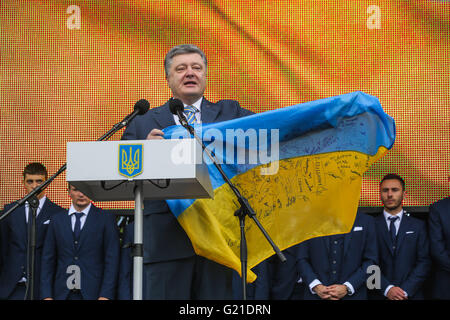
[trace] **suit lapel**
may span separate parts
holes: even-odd
[[[47,197],[36,219],[36,233],[37,245],[41,245],[40,244],[44,239],[43,234],[42,234],[44,229],[42,225],[47,219],[48,221],[49,213],[49,207],[50,207],[48,198]]]
[[[17,226],[17,232],[21,235],[19,235],[22,239],[25,246],[25,248],[28,240],[28,225],[26,221],[25,210],[25,204],[15,209],[17,210],[15,213],[14,220],[15,220],[12,225],[15,229]]]
[[[381,230],[381,233],[377,235],[381,237],[385,243],[391,254],[392,255],[394,255],[393,246],[391,238],[386,222],[384,218],[384,214],[382,212],[380,215],[376,217],[376,222],[378,225],[378,230]]]
[[[162,107],[154,109],[154,117],[155,121],[159,124],[160,128],[165,128],[170,126],[175,125],[174,117],[170,111],[168,102],[166,102]]]
[[[72,228],[71,215],[69,215],[67,211],[64,214],[65,216],[63,220],[63,227],[62,225],[63,232],[63,236],[67,237],[70,241],[70,243],[74,244],[73,243],[73,232]]]
[[[324,237],[321,238],[321,239],[326,249],[328,254],[330,253],[330,237],[328,236]]]
[[[406,232],[409,226],[409,218],[404,212],[403,215],[402,219],[400,223],[399,229],[397,235],[397,240],[396,251],[399,249],[405,238]]]
[[[347,252],[347,250],[351,241],[353,233],[353,231],[352,233],[353,227],[352,230],[348,233],[344,235],[344,248],[343,257],[345,257]]]
[[[201,106],[201,119],[202,123],[211,123],[215,121],[220,111],[219,105],[218,104],[214,104],[203,98]]]
[[[92,204],[91,207],[89,211],[82,229],[81,228],[79,243],[79,247],[83,246],[83,245],[91,231],[97,223],[98,219],[98,212],[95,207]]]

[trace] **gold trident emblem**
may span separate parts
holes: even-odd
[[[122,149],[122,159],[121,163],[122,165],[122,169],[128,171],[126,172],[130,175],[137,169],[139,169],[140,160],[140,156],[139,149],[137,149],[134,153],[134,155],[132,155],[132,149],[130,146],[128,155],[125,149],[126,148]]]

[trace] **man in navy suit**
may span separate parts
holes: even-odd
[[[45,241],[42,256],[41,299],[74,300],[106,300],[115,298],[119,265],[119,238],[114,216],[106,213],[92,204],[89,198],[76,188],[69,184],[69,195],[73,201],[69,211],[57,215],[51,220]]]
[[[379,215],[375,218],[380,261],[381,279],[381,288],[379,293],[391,300],[424,299],[423,289],[423,285],[430,271],[431,263],[429,252],[429,242],[425,223],[418,219],[409,216],[403,209],[402,203],[406,193],[404,180],[399,176],[395,174],[387,174],[381,181],[379,190],[380,194],[380,198],[384,206],[383,214]]]
[[[21,300],[25,299],[29,297],[30,290],[28,290],[28,297],[25,297],[26,287],[28,284],[27,277],[28,257],[27,253],[28,243],[28,230],[31,211],[27,203],[23,206],[19,207],[10,213],[4,220],[0,222],[0,238],[2,261],[0,265],[0,299]],[[43,243],[45,238],[49,222],[56,213],[60,212],[64,209],[55,204],[46,197],[45,190],[36,196],[39,200],[39,206],[37,210],[36,223],[36,243],[35,256],[34,279],[34,298],[39,299],[39,293],[40,263]],[[24,168],[23,175],[23,184],[27,193],[29,193],[35,188],[47,180],[48,174],[45,166],[40,163],[30,163]],[[4,206],[4,212],[8,211],[15,203],[12,203]]]
[[[195,254],[191,242],[171,212],[165,201],[144,201],[144,276],[147,280],[147,288],[143,293],[145,299],[228,299],[232,298],[231,282],[232,270]],[[206,88],[207,68],[207,62],[204,52],[194,45],[179,45],[171,49],[167,54],[164,61],[166,80],[174,98],[180,99],[185,104],[185,114],[189,108],[192,112],[186,116],[198,123],[208,123],[229,120],[252,114],[249,110],[241,108],[237,101],[229,100],[223,100],[213,103],[206,100],[203,95]],[[179,123],[178,119],[169,111],[169,103],[167,102],[162,106],[152,109],[144,115],[136,117],[127,128],[122,136],[122,140],[162,139],[163,134],[162,129]]]
[[[350,299],[354,299],[358,300],[367,299],[367,289],[366,285],[367,277],[367,267],[378,264],[376,236],[373,218],[363,213],[358,213],[351,232],[343,234],[313,238],[302,243],[298,247],[297,257],[298,261],[297,265],[299,273],[306,286],[304,293],[304,300],[321,299],[331,300]]]
[[[450,197],[447,197],[432,204],[429,208],[429,214],[428,223],[429,231],[431,256],[433,260],[434,271],[434,275],[432,283],[432,297],[435,299],[450,299]]]

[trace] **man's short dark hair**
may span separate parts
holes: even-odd
[[[205,67],[207,67],[207,61],[206,56],[202,50],[195,45],[191,44],[183,44],[171,48],[165,57],[164,62],[165,75],[168,76],[173,57],[174,57],[181,54],[185,54],[196,53],[200,55],[204,63],[205,63]]]
[[[396,174],[392,173],[385,175],[382,180],[381,179],[380,185],[386,180],[396,180],[400,181],[401,184],[404,192],[405,188],[405,182],[403,178]]]
[[[45,180],[47,180],[48,176],[48,173],[46,168],[43,164],[36,162],[32,162],[34,163],[30,163],[24,168],[23,173],[24,180],[27,174],[32,175],[43,175],[45,176]]]

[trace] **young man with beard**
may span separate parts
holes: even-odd
[[[431,261],[429,255],[429,243],[426,226],[424,222],[420,220],[409,216],[403,209],[403,201],[406,195],[405,184],[404,180],[399,176],[395,174],[387,174],[382,180],[379,187],[380,197],[384,207],[383,213],[375,218],[377,234],[381,275],[381,289],[378,293],[380,298],[382,294],[389,300],[424,299],[422,287],[429,273],[431,265]]]

